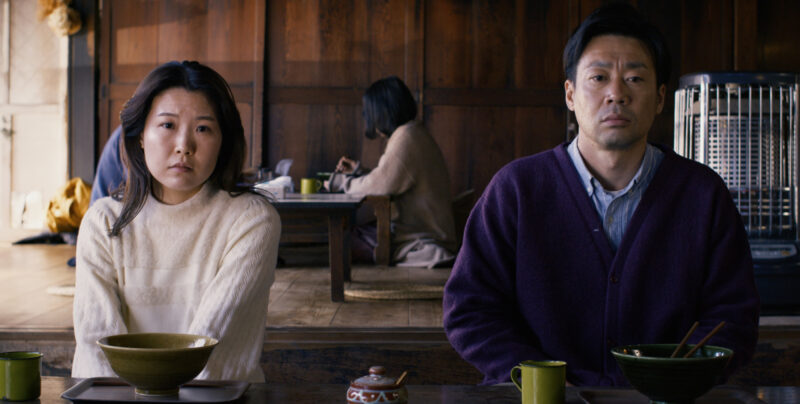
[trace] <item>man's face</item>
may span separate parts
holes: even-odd
[[[645,143],[647,134],[656,115],[663,109],[666,87],[657,85],[655,68],[652,57],[643,43],[635,38],[613,35],[603,35],[594,38],[589,42],[579,60],[575,76],[575,83],[569,80],[565,81],[566,103],[569,109],[575,112],[579,127],[579,135],[599,150],[626,150],[636,145]]]

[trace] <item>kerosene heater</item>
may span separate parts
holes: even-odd
[[[675,96],[674,149],[678,154],[708,165],[723,178],[741,215],[748,234],[755,266],[755,276],[762,302],[762,313],[800,312],[800,230],[798,226],[798,180],[800,176],[798,169],[798,84],[799,75],[794,73],[760,73],[727,72],[723,73],[695,73],[682,76]]]

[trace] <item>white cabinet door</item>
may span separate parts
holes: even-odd
[[[68,38],[55,35],[45,21],[40,22],[37,17],[38,2],[23,0],[0,0],[0,230],[20,228],[44,229],[44,216],[48,202],[67,181],[68,160],[66,102],[68,50]]]

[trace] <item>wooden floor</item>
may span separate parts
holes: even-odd
[[[400,327],[441,328],[441,300],[407,300],[359,301],[349,298],[343,303],[330,302],[330,277],[328,267],[279,267],[270,295],[267,326],[276,328],[287,327],[386,328]],[[72,327],[72,297],[52,294],[52,289],[74,284],[74,268],[67,266],[67,260],[74,256],[75,247],[67,245],[23,245],[13,246],[3,242],[0,246],[0,313],[0,328],[45,329],[63,329]],[[449,269],[430,270],[421,268],[365,267],[355,266],[352,274],[353,286],[373,282],[407,282],[443,285],[449,274]]]

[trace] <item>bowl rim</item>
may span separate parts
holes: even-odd
[[[621,345],[611,349],[611,353],[616,357],[638,360],[659,361],[669,361],[673,362],[678,361],[693,361],[724,358],[729,358],[734,355],[734,351],[729,348],[713,345],[704,345],[699,349],[710,348],[716,350],[721,351],[724,355],[704,357],[693,356],[688,358],[680,357],[671,358],[669,357],[643,356],[638,356],[622,352],[619,350],[626,349],[631,349],[643,347],[677,347],[678,343],[665,343],[663,344],[657,343],[651,344],[639,344]],[[697,344],[686,344],[685,347],[689,349],[693,348]]]
[[[97,345],[103,348],[108,348],[121,351],[132,351],[163,352],[171,352],[187,350],[192,350],[207,349],[215,347],[219,342],[219,340],[213,337],[196,334],[184,333],[156,332],[144,332],[140,333],[125,333],[106,336],[99,338],[96,342]],[[112,345],[107,343],[108,339],[116,337],[131,336],[142,336],[145,335],[172,335],[188,337],[207,340],[208,344],[198,347],[161,348],[124,347],[126,346]]]

